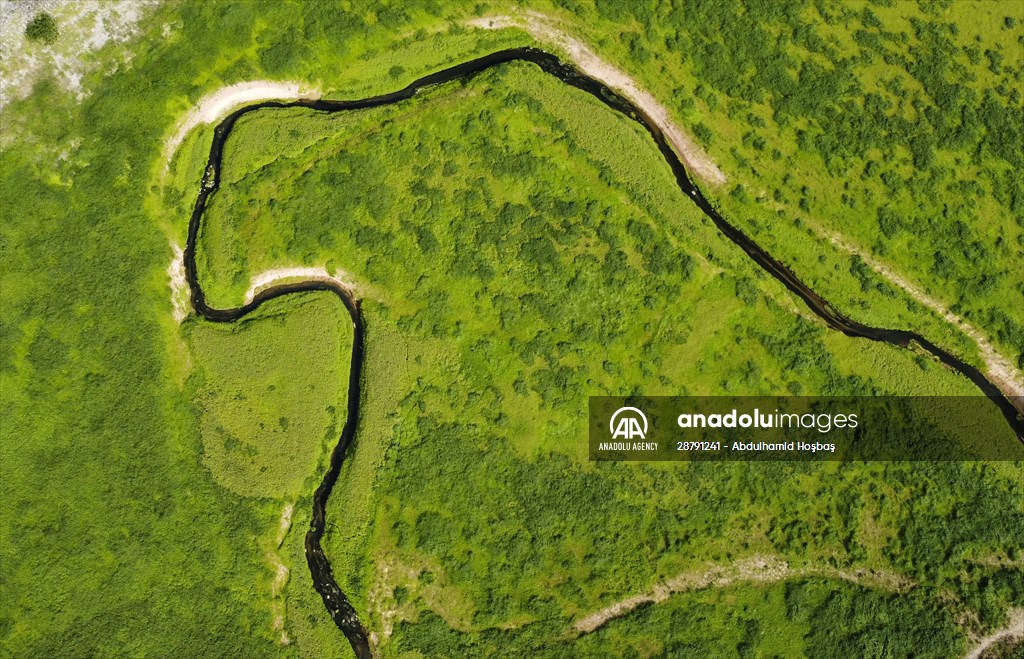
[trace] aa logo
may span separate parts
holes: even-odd
[[[648,420],[642,411],[634,407],[621,407],[613,414],[610,421],[610,429],[613,439],[623,438],[628,440],[637,439],[644,439],[648,429]]]

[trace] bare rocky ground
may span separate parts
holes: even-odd
[[[0,0],[0,111],[11,102],[25,97],[36,82],[44,76],[52,74],[58,82],[81,99],[87,93],[82,84],[83,77],[98,65],[94,53],[109,43],[123,43],[136,34],[140,20],[158,5],[159,0]],[[40,12],[50,13],[58,24],[58,39],[52,44],[30,41],[25,36],[25,27]],[[127,63],[131,54],[126,50],[121,55],[120,62]]]

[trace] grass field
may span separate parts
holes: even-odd
[[[384,656],[680,654],[870,654],[883,646],[945,656],[965,649],[968,635],[1003,625],[1007,607],[1024,605],[1024,483],[1016,463],[743,464],[589,464],[581,428],[587,395],[601,393],[977,394],[964,379],[912,353],[829,333],[681,198],[655,149],[635,125],[522,64],[425,94],[410,104],[343,118],[298,111],[251,114],[228,143],[223,188],[214,196],[201,244],[200,277],[213,304],[238,304],[256,272],[283,265],[320,265],[354,282],[364,302],[367,336],[362,424],[328,511],[326,554]],[[437,3],[182,2],[152,9],[132,42],[99,50],[82,98],[44,74],[27,97],[5,106],[0,176],[5,202],[0,209],[0,654],[16,656],[347,656],[348,647],[313,590],[301,547],[315,487],[341,421],[349,338],[344,310],[326,294],[281,299],[236,328],[173,320],[167,285],[168,241],[182,243],[213,130],[203,125],[187,138],[165,176],[160,147],[184,111],[222,85],[259,78],[304,81],[333,98],[355,98],[396,89],[430,70],[502,47],[532,43],[523,32],[466,30],[464,9]],[[974,360],[966,339],[817,236],[834,229],[901,270],[985,329],[1014,360],[1023,350],[1020,263],[1019,94],[1022,17],[1013,3],[813,5],[778,13],[688,3],[682,13],[622,11],[620,3],[532,3],[634,75],[704,142],[731,182],[710,194],[724,211],[844,311],[867,322],[914,328]],[[579,636],[572,628],[589,614],[683,574],[731,569],[758,555],[790,566],[782,579],[675,593]],[[508,13],[518,8],[499,2],[474,6],[475,14]],[[886,130],[844,133],[845,124]],[[920,62],[947,67],[932,77]]]
[[[234,326],[197,322],[189,333],[191,352],[197,366],[192,376],[192,397],[200,411],[200,428],[204,449],[204,461],[218,483],[240,495],[282,499],[293,498],[315,481],[319,459],[337,442],[344,419],[350,339],[340,336],[348,329],[347,312],[332,294],[322,293],[299,296],[299,300],[274,300],[261,307],[259,313]]]

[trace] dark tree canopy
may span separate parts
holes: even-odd
[[[57,23],[53,16],[45,12],[40,12],[30,21],[25,30],[25,34],[28,39],[34,41],[41,41],[47,43],[52,43],[57,39],[58,33]]]

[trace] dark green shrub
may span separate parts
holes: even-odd
[[[48,44],[55,42],[58,36],[57,22],[51,15],[45,12],[40,12],[30,21],[25,30],[25,36],[32,41],[41,41]]]

